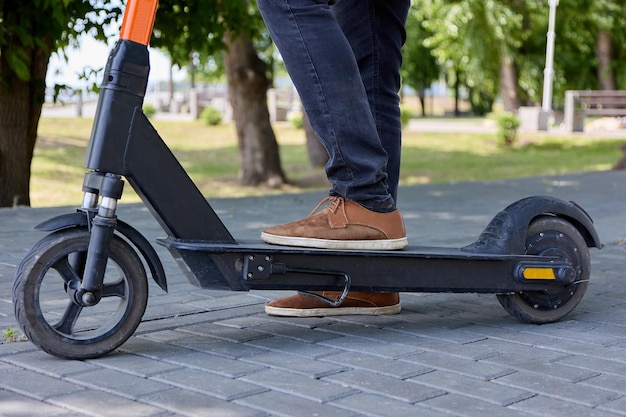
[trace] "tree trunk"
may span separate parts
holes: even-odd
[[[504,111],[511,112],[516,112],[520,106],[520,102],[517,91],[518,81],[518,73],[514,62],[506,53],[501,57],[500,70],[500,88]]]
[[[281,167],[278,146],[271,124],[267,104],[267,90],[270,85],[266,70],[266,64],[258,57],[250,40],[243,35],[235,36],[231,34],[227,34],[224,39],[229,49],[225,55],[225,66],[228,84],[228,96],[231,104],[238,137],[240,159],[239,180],[243,185],[258,185],[264,183],[272,187],[278,187],[285,182],[285,176]]]
[[[420,87],[417,92],[419,101],[421,108],[421,113],[422,117],[426,117],[427,113],[426,112],[426,88],[422,87]]]
[[[12,207],[20,205],[30,206],[29,188],[32,157],[37,136],[37,130],[45,95],[45,77],[50,56],[49,49],[36,49],[31,52],[31,80],[27,81],[20,79],[12,72],[4,58],[0,53],[0,207]]]
[[[460,89],[461,85],[460,76],[460,71],[456,71],[455,73],[454,92],[454,116],[456,117],[460,116]]]
[[[598,59],[598,79],[601,89],[606,90],[617,90],[616,74],[612,67],[613,55],[613,40],[610,34],[607,31],[599,30],[596,41],[596,55]]]
[[[328,153],[326,149],[315,133],[310,123],[308,116],[304,110],[303,113],[303,126],[306,138],[306,145],[310,163],[314,167],[324,167],[328,161],[329,157]]]

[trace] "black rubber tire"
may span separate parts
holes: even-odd
[[[132,247],[116,234],[111,243],[104,281],[104,294],[99,303],[89,307],[82,307],[73,301],[67,288],[80,282],[86,252],[88,248],[90,235],[86,228],[61,230],[47,235],[34,246],[19,265],[13,287],[13,301],[16,318],[24,333],[32,343],[52,355],[70,359],[87,359],[100,357],[118,348],[132,335],[140,323],[147,304],[148,294],[147,276],[142,262]]]
[[[545,291],[535,291],[519,292],[511,294],[498,294],[497,298],[506,311],[524,323],[541,324],[556,322],[569,314],[578,305],[586,291],[590,275],[590,257],[588,247],[581,233],[569,222],[561,218],[549,216],[543,216],[534,220],[529,226],[526,241],[526,254],[555,256],[570,261],[577,272],[577,276],[574,283],[570,285],[550,285]]]

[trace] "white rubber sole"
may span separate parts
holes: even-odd
[[[339,307],[317,308],[306,309],[286,308],[279,308],[266,305],[265,307],[265,311],[268,315],[288,317],[319,317],[330,316],[353,315],[387,315],[400,313],[401,309],[401,304],[399,303],[394,305],[379,307]]]
[[[283,236],[270,234],[263,232],[261,234],[261,240],[267,243],[278,245],[315,248],[345,250],[397,250],[405,248],[408,244],[408,240],[406,237],[395,239],[373,240],[335,240],[312,238]]]

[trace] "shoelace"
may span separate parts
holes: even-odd
[[[345,211],[344,199],[342,197],[334,196],[330,196],[323,199],[311,212],[309,216],[317,212],[320,207],[327,202],[330,202],[325,208],[335,213],[341,208],[345,217],[346,214]]]

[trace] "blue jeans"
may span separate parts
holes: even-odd
[[[332,187],[331,195],[338,195],[358,203],[373,211],[383,212],[395,210],[399,177],[401,142],[401,127],[399,101],[401,49],[406,37],[404,28],[410,0],[257,0],[262,16],[291,76],[314,130],[330,155],[325,171]]]

